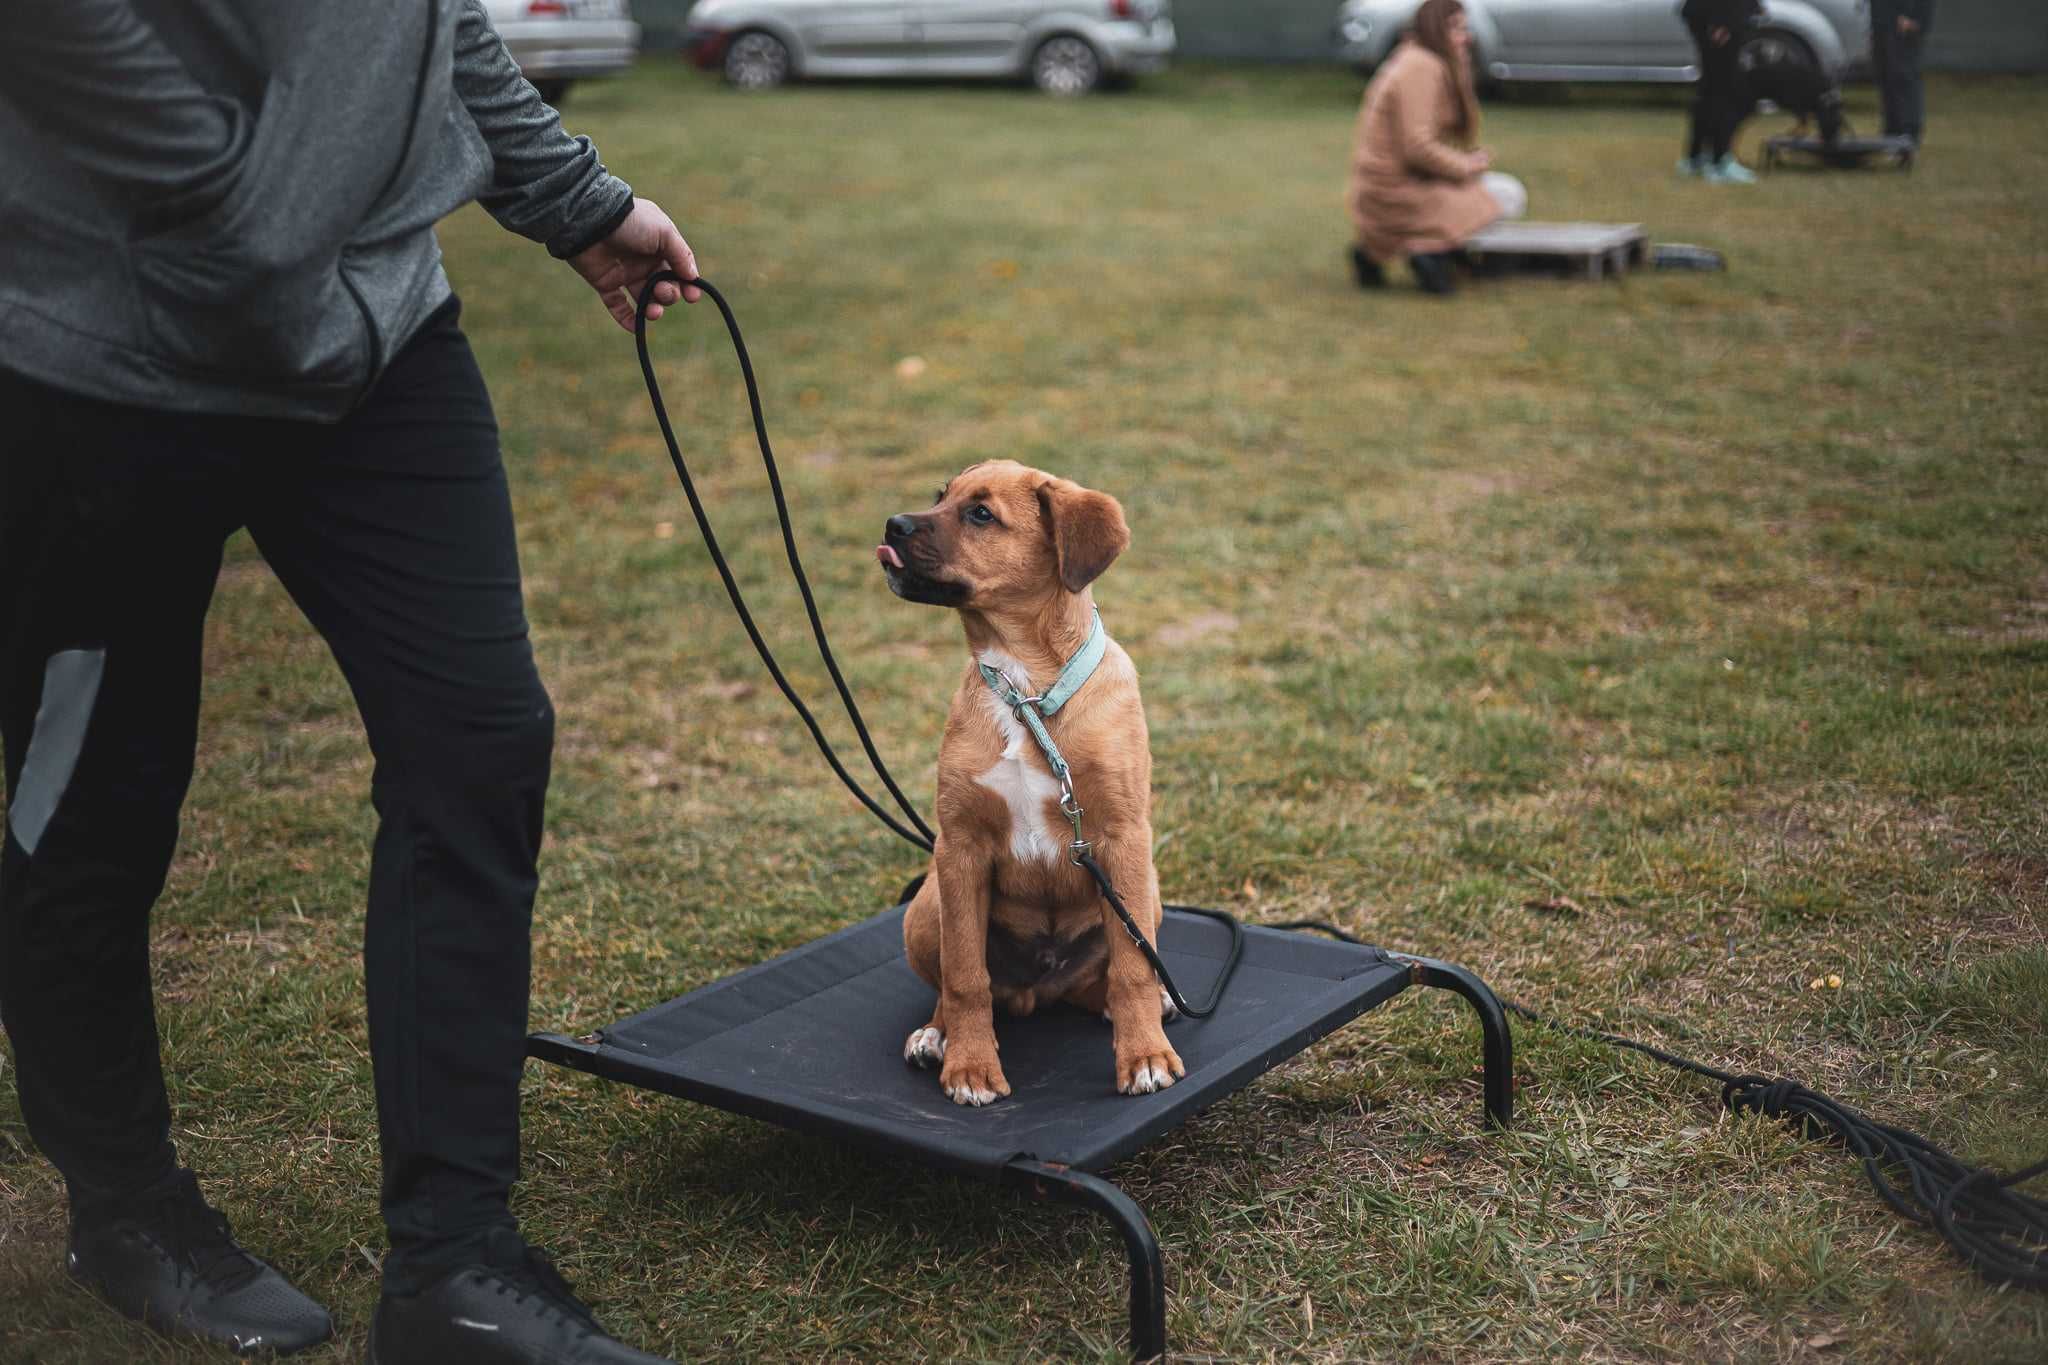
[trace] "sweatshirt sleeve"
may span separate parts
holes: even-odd
[[[0,95],[83,172],[134,206],[144,231],[174,226],[217,207],[233,188],[244,163],[251,133],[251,118],[235,101],[207,92],[128,0],[69,0],[56,4],[0,0]]]
[[[612,233],[633,206],[630,186],[605,170],[590,139],[565,133],[558,115],[523,77],[491,24],[481,0],[463,0],[455,39],[454,78],[456,93],[484,136],[494,161],[493,180],[478,200],[503,227],[544,244],[558,258],[570,257]]]
[[[1443,143],[1437,126],[1436,113],[1438,99],[1437,78],[1445,73],[1433,66],[1428,68],[1418,67],[1412,77],[1398,82],[1390,92],[1395,100],[1394,114],[1402,161],[1410,167],[1428,176],[1461,183],[1472,177],[1469,154]]]

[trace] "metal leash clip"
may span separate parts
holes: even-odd
[[[1080,866],[1091,852],[1092,846],[1083,836],[1082,820],[1085,810],[1078,802],[1069,774],[1062,772],[1061,777],[1060,809],[1072,826],[1074,836],[1069,848],[1069,860],[1075,865]]]

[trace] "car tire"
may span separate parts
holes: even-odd
[[[1089,42],[1077,36],[1062,34],[1047,39],[1034,51],[1030,64],[1030,75],[1035,86],[1042,92],[1063,97],[1083,95],[1098,89],[1103,84],[1104,72],[1100,56]]]
[[[748,30],[734,37],[728,46],[723,61],[724,80],[732,87],[743,90],[762,90],[775,88],[785,83],[790,75],[791,63],[789,49],[779,38],[762,30]]]
[[[559,106],[565,98],[573,82],[566,79],[544,79],[531,82],[543,101],[551,106]]]

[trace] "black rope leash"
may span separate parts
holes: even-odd
[[[1143,934],[1104,870],[1090,852],[1082,852],[1075,861],[1092,875],[1102,894],[1122,923],[1128,935],[1145,957],[1178,1011],[1191,1018],[1202,1019],[1213,1015],[1243,953],[1244,935],[1242,923],[1227,911],[1198,907],[1174,905],[1166,908],[1206,917],[1224,924],[1230,933],[1230,944],[1212,992],[1205,1006],[1198,1008],[1188,1003],[1181,994],[1156,950]]]
[[[637,297],[635,337],[640,366],[667,449],[712,560],[746,632],[779,689],[802,720],[832,770],[862,804],[896,834],[927,852],[932,851],[936,838],[887,770],[831,651],[817,606],[797,551],[791,521],[768,436],[757,382],[736,316],[721,292],[701,277],[687,281],[673,271],[660,271],[648,279]],[[719,307],[744,376],[758,446],[769,478],[787,556],[800,591],[819,651],[873,768],[917,832],[904,827],[851,777],[808,707],[785,676],[757,626],[722,551],[678,445],[652,365],[647,342],[647,311],[657,287],[666,282],[701,289]]]
[[[2020,1193],[2018,1186],[2048,1171],[2048,1158],[2007,1176],[1962,1162],[1916,1134],[1878,1121],[1790,1079],[1729,1072],[1646,1043],[1550,1018],[1504,998],[1502,1008],[1545,1029],[1642,1054],[1661,1064],[1720,1083],[1722,1105],[1732,1113],[1753,1113],[1791,1123],[1804,1137],[1845,1147],[1860,1156],[1865,1176],[1882,1199],[1903,1218],[1935,1229],[1966,1264],[1993,1283],[2048,1290],[2048,1202]],[[1262,927],[1317,931],[1356,945],[1364,941],[1331,925],[1315,921],[1294,921]],[[1893,1177],[1903,1175],[1903,1188]]]
[[[721,292],[700,277],[691,281],[664,270],[648,280],[637,300],[635,335],[641,369],[669,454],[715,567],[757,653],[842,783],[891,831],[929,854],[936,838],[888,772],[836,662],[800,558],[767,432],[757,383],[736,317]],[[713,299],[724,320],[744,375],[757,441],[773,494],[787,558],[798,584],[817,647],[873,769],[915,830],[900,823],[852,777],[776,661],[746,605],[680,452],[651,362],[646,337],[647,310],[657,285],[688,283]],[[1993,1283],[2048,1291],[2048,1202],[2019,1192],[2018,1186],[2048,1172],[2048,1158],[2008,1175],[1968,1165],[1912,1132],[1884,1124],[1790,1079],[1731,1073],[1651,1045],[1550,1018],[1515,1002],[1502,1000],[1503,1009],[1547,1029],[1641,1054],[1667,1066],[1720,1083],[1724,1108],[1785,1120],[1807,1137],[1846,1147],[1858,1155],[1871,1186],[1898,1215],[1937,1231],[1967,1265]],[[1228,926],[1232,940],[1214,990],[1203,1008],[1189,1005],[1091,851],[1078,857],[1182,1014],[1198,1019],[1213,1015],[1243,953],[1243,924],[1226,911],[1179,904],[1166,908],[1207,917]],[[1319,932],[1355,945],[1364,940],[1325,922],[1301,920],[1259,926],[1272,929]],[[900,901],[911,900],[924,879],[922,873],[904,889]]]

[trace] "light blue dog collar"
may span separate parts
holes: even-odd
[[[1097,611],[1094,616],[1088,636],[1074,656],[1067,661],[1053,685],[1042,696],[1032,697],[1019,693],[1002,672],[983,661],[978,666],[986,684],[1003,704],[1009,707],[1030,732],[1060,784],[1060,807],[1073,826],[1074,836],[1069,855],[1077,864],[1090,848],[1080,829],[1083,809],[1076,800],[1067,763],[1044,725],[1044,718],[1057,712],[1088,681],[1106,653],[1107,638]]]

